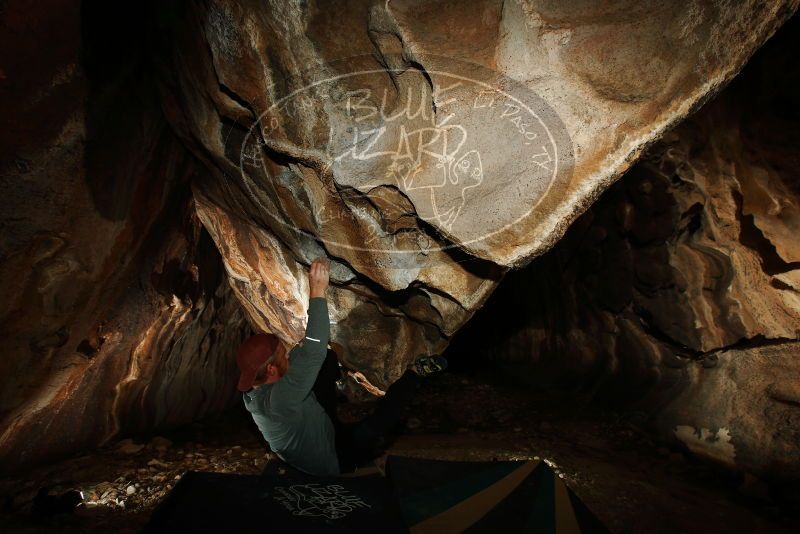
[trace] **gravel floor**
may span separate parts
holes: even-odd
[[[762,482],[749,477],[730,475],[655,442],[639,426],[640,414],[609,412],[590,405],[575,405],[496,381],[491,382],[463,374],[447,373],[425,380],[410,410],[404,429],[391,451],[400,455],[463,460],[544,458],[613,532],[761,532],[800,531],[800,515],[796,501],[788,501]],[[246,412],[238,407],[224,418],[195,424],[156,436],[136,436],[13,478],[0,480],[0,494],[3,499],[2,532],[139,532],[155,506],[187,470],[256,474],[273,458]],[[84,502],[69,513],[50,514],[53,498],[70,490],[83,492]],[[340,411],[343,419],[358,419],[371,409],[370,404],[341,404]]]

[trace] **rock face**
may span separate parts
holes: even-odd
[[[795,342],[740,349],[725,350],[715,353],[714,367],[693,363],[687,366],[686,372],[690,379],[687,386],[659,415],[657,424],[662,433],[678,441],[696,455],[713,460],[731,468],[775,479],[797,479],[800,475],[797,459],[800,448],[800,373],[797,360],[800,353],[800,343]]]
[[[0,366],[0,471],[7,472],[103,442],[116,435],[183,423],[223,411],[235,401],[236,370],[230,351],[251,329],[226,281],[220,256],[195,214],[188,185],[197,168],[163,120],[153,82],[143,70],[143,59],[124,47],[136,36],[104,34],[93,19],[83,19],[83,42],[89,48],[79,66],[78,46],[81,23],[77,5],[44,3],[34,10],[25,2],[10,2],[3,9],[3,54],[3,68],[2,189],[0,204],[3,220],[0,272],[3,355]],[[28,28],[37,26],[39,38],[31,38]]]
[[[796,9],[799,1],[581,2],[472,1],[210,2],[130,3],[119,25],[105,2],[43,2],[35,10],[13,1],[0,13],[5,31],[0,80],[6,105],[2,143],[2,327],[6,353],[2,365],[0,457],[3,468],[18,467],[121,435],[220,412],[236,400],[233,350],[250,330],[274,332],[289,343],[303,336],[307,295],[306,265],[319,254],[332,258],[332,337],[346,361],[381,389],[391,384],[417,354],[441,353],[510,269],[523,266],[556,244],[571,224],[658,138],[717,92]],[[564,298],[560,328],[531,327],[520,335],[530,360],[585,339],[581,351],[565,351],[572,375],[591,371],[598,390],[615,381],[634,398],[662,383],[690,384],[686,361],[749,338],[796,339],[795,204],[785,204],[797,185],[743,150],[736,124],[716,124],[711,111],[666,138],[601,204],[571,230],[562,247],[594,262],[610,257],[569,289],[553,287],[552,299]],[[590,292],[594,308],[579,308],[576,288]],[[733,163],[697,146],[720,147],[736,155]],[[661,387],[652,395],[707,394]],[[554,272],[572,276],[569,266],[545,261]]]
[[[612,186],[572,227],[554,248],[521,271],[512,272],[452,348],[454,352],[523,365],[532,382],[578,394],[634,403],[651,414],[662,436],[728,466],[774,477],[799,477],[800,397],[796,388],[800,371],[800,303],[797,282],[800,269],[796,247],[800,205],[797,145],[800,141],[800,117],[796,115],[798,74],[791,65],[797,44],[796,19],[771,40],[722,94],[658,142],[621,180]]]
[[[221,251],[231,283],[255,326],[293,342],[302,336],[307,289],[304,270],[313,257],[324,253],[333,259],[333,339],[343,347],[344,357],[380,388],[391,383],[417,354],[442,352],[453,334],[487,298],[507,268],[522,265],[554,244],[570,224],[647,146],[730,79],[750,55],[796,7],[796,2],[685,3],[665,6],[662,2],[469,2],[350,2],[345,6],[323,2],[268,2],[255,6],[222,0],[159,15],[154,49],[167,115],[175,130],[210,171],[208,179],[192,184],[199,215]]]

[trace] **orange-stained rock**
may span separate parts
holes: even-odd
[[[0,473],[25,468],[103,443],[116,435],[181,424],[223,412],[235,402],[236,367],[230,352],[251,329],[226,281],[219,253],[197,218],[188,186],[197,167],[165,122],[152,77],[142,72],[143,51],[135,46],[135,36],[115,29],[116,41],[103,29],[108,19],[81,18],[79,2],[7,2],[0,14],[0,52],[2,117],[0,171],[0,212],[2,220],[0,251],[0,329],[3,351],[0,361]],[[79,57],[80,40],[89,50]]]

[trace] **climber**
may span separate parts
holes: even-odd
[[[273,334],[257,334],[247,339],[237,351],[237,363],[241,372],[238,388],[243,394],[244,403],[270,447],[281,459],[299,470],[316,475],[330,475],[348,472],[375,456],[375,451],[383,445],[389,431],[400,421],[403,408],[411,399],[420,377],[446,369],[447,362],[442,356],[422,356],[389,388],[372,415],[353,425],[345,425],[336,418],[336,383],[340,373],[334,352],[327,350],[329,335],[329,319],[326,295],[329,282],[329,266],[327,260],[319,257],[312,262],[309,272],[310,291],[307,328],[303,339],[290,349]]]

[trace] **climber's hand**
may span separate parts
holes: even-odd
[[[320,257],[312,261],[309,272],[310,298],[321,297],[325,297],[329,282],[329,262],[326,258]]]

